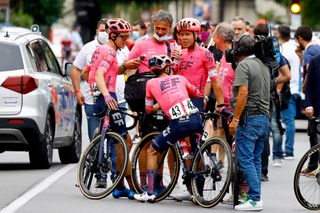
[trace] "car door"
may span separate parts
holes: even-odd
[[[64,76],[60,70],[60,66],[56,58],[51,49],[46,41],[42,40],[40,42],[43,48],[49,69],[49,72],[52,76],[58,89],[58,104],[57,109],[59,113],[60,119],[59,125],[61,126],[61,131],[60,136],[65,139],[67,137],[72,135],[74,127],[75,112],[76,106],[76,101],[71,82],[68,76]]]

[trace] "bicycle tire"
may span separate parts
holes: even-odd
[[[303,156],[299,162],[295,171],[294,180],[294,189],[295,195],[299,203],[305,208],[309,210],[320,210],[320,173],[319,169],[315,175],[315,176],[303,174],[300,172],[305,168],[306,168],[309,161],[310,155],[320,151],[320,144],[317,144],[307,151]]]
[[[110,155],[107,160],[104,158],[104,165],[99,171],[103,170],[107,178],[107,184],[106,188],[96,188],[95,186],[96,180],[95,176],[98,170],[98,162],[97,158],[101,135],[97,136],[89,145],[82,156],[78,166],[77,176],[78,184],[79,188],[83,195],[90,199],[98,200],[103,198],[109,195],[115,188],[123,177],[126,168],[128,163],[128,152],[126,143],[122,137],[118,134],[114,132],[107,132],[105,138],[105,142],[112,140],[115,145],[120,148],[120,150],[123,161],[117,169],[116,176],[114,171],[112,174],[112,164],[114,164],[111,159]],[[110,186],[107,185],[111,182]]]
[[[221,139],[216,137],[212,137],[204,143],[196,154],[194,160],[192,164],[192,170],[191,187],[193,195],[193,200],[197,202],[201,206],[205,208],[210,208],[218,204],[223,197],[226,193],[229,187],[233,170],[232,154],[229,146],[226,142]],[[225,156],[223,164],[223,167],[221,167],[221,163],[218,163],[217,157],[215,157],[213,149],[213,145],[217,145],[225,151]],[[201,186],[199,183],[201,178],[204,178]]]
[[[153,138],[157,136],[160,132],[152,132],[145,136],[137,145],[133,153],[132,158],[132,164],[131,175],[134,188],[136,192],[140,194],[144,193],[147,185],[141,186],[140,168],[139,163],[140,156],[142,152],[141,151],[147,149],[144,147],[149,147]],[[176,146],[172,146],[168,149],[172,151],[174,160],[173,165],[173,174],[171,178],[169,166],[165,166],[167,163],[164,164],[162,182],[163,180],[163,186],[166,188],[158,194],[155,199],[148,202],[158,202],[164,199],[170,195],[176,184],[179,176],[180,168],[180,164],[178,152]],[[168,151],[163,153],[164,159],[162,158],[162,162],[167,162],[168,155]],[[146,155],[140,158],[146,159]],[[146,171],[143,171],[142,174],[146,174]],[[144,180],[146,185],[147,183],[147,180]],[[162,166],[158,165],[158,169]]]

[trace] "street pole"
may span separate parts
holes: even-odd
[[[301,14],[295,14],[291,13],[290,20],[291,24],[293,27],[297,27],[301,26],[302,21]]]

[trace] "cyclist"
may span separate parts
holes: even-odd
[[[182,51],[182,55],[176,54],[176,52],[173,53],[175,58],[178,58],[178,64],[174,66],[174,70],[175,74],[182,75],[193,85],[200,91],[202,97],[196,97],[191,99],[194,105],[198,108],[200,112],[204,112],[204,90],[209,75],[211,83],[217,102],[217,110],[222,111],[225,107],[223,94],[223,90],[219,82],[218,72],[217,72],[215,63],[213,55],[210,51],[202,47],[197,44],[197,38],[200,31],[200,22],[193,18],[184,18],[178,22],[177,28],[179,40],[181,41]],[[187,191],[180,195],[175,195],[174,198],[178,200],[191,200],[191,195]],[[195,140],[194,138],[190,138],[190,140]]]
[[[109,42],[105,45],[100,45],[93,54],[90,65],[86,65],[83,72],[89,71],[89,76],[88,81],[94,96],[95,101],[94,108],[94,112],[100,112],[104,110],[106,106],[112,110],[117,108],[118,104],[115,92],[116,83],[116,79],[118,71],[118,65],[116,55],[117,55],[116,51],[125,46],[125,42],[128,37],[131,30],[130,24],[125,20],[117,18],[112,18],[107,21],[106,28],[109,38]],[[111,112],[111,129],[121,134],[126,139],[128,148],[130,150],[132,143],[131,139],[125,129],[125,123],[120,113]],[[127,197],[133,200],[135,193],[132,191],[124,187],[123,181],[122,181],[113,192],[113,196],[116,198],[123,197]],[[100,174],[96,174],[97,181],[96,188],[104,188],[106,185],[106,178]],[[132,186],[130,171],[131,163],[129,161],[125,174],[126,179],[131,189]]]
[[[179,138],[185,137],[191,132],[202,133],[202,123],[199,111],[193,104],[189,97],[197,97],[201,96],[201,92],[188,82],[188,81],[185,77],[177,75],[171,75],[171,71],[170,67],[172,63],[171,59],[165,55],[157,55],[150,58],[148,62],[149,68],[158,77],[148,81],[146,88],[146,113],[151,114],[157,111],[161,108],[169,119],[169,126],[155,138],[152,141],[151,145],[148,149],[147,154],[148,159],[147,166],[147,177],[148,187],[147,192],[136,197],[137,200],[144,201],[152,200],[156,197],[158,190],[156,187],[157,165],[157,154],[167,150],[172,143],[176,142]],[[155,99],[158,104],[153,104]]]

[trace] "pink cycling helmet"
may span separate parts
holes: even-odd
[[[182,19],[178,22],[177,29],[178,32],[182,31],[199,32],[201,28],[201,24],[200,23],[197,19],[191,18],[186,18]]]
[[[150,71],[154,72],[155,74],[159,74],[158,71],[164,71],[165,68],[172,65],[173,64],[171,58],[166,55],[155,55],[148,60],[148,64]]]
[[[126,33],[131,32],[131,28],[130,24],[126,21],[122,19],[118,18],[114,18],[107,20],[106,26],[107,28],[106,30],[108,34],[113,33]]]

